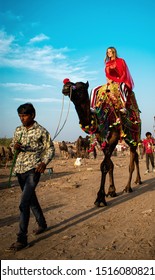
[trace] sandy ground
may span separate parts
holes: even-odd
[[[50,164],[54,171],[51,175],[47,173],[42,175],[41,180],[37,188],[38,197],[48,223],[48,230],[39,236],[33,236],[33,229],[37,226],[33,216],[31,216],[29,227],[29,235],[28,239],[30,247],[19,252],[14,253],[5,251],[11,244],[16,241],[16,234],[18,230],[19,212],[18,207],[21,194],[16,178],[12,177],[12,186],[8,187],[9,168],[0,167],[0,236],[0,251],[1,259],[17,259],[22,260],[26,259],[63,260],[123,260],[155,260],[155,173],[151,172],[145,176],[145,158],[140,161],[140,167],[143,184],[137,186],[134,184],[135,174],[134,172],[132,182],[133,192],[129,194],[122,193],[128,178],[128,168],[129,156],[120,154],[112,157],[115,167],[114,171],[116,188],[118,196],[114,198],[107,197],[108,206],[103,208],[98,208],[93,205],[99,188],[101,175],[100,170],[100,164],[103,156],[99,153],[96,160],[92,158],[83,160],[82,165],[79,169],[74,167],[74,163],[75,159],[62,159],[59,154]],[[107,176],[106,189],[108,188],[108,178]]]

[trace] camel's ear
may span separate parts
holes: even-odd
[[[86,84],[87,90],[89,86],[89,82],[87,80]]]

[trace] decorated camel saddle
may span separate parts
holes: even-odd
[[[90,106],[92,113],[97,115],[98,122],[98,127],[102,138],[106,139],[109,132],[109,128],[118,127],[120,131],[120,139],[125,137],[126,142],[133,143],[131,144],[136,145],[140,140],[138,135],[140,135],[141,129],[140,111],[133,91],[129,93],[124,93],[122,89],[119,84],[115,83],[108,84],[102,85],[95,88],[91,91],[90,102]],[[121,109],[126,106],[126,112],[122,114]]]

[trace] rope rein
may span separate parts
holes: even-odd
[[[58,124],[55,134],[52,140],[54,140],[56,138],[58,131],[61,121],[63,111],[64,103],[64,94],[63,96],[62,105],[61,112]]]
[[[63,94],[63,99],[61,111],[60,117],[56,131],[54,136],[52,140],[53,141],[60,133],[64,127],[67,121],[69,114],[71,99],[72,91],[72,87],[70,87],[70,88],[69,103],[67,112],[66,117],[63,124],[61,128],[59,129],[61,121],[63,111],[64,105],[64,96]]]

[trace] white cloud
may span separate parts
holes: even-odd
[[[50,38],[44,34],[40,34],[34,37],[35,38],[30,39],[29,44],[30,44],[43,41],[45,40],[49,40]]]
[[[2,57],[6,55],[4,54],[8,55],[6,54],[10,53],[11,49],[11,44],[12,44],[14,40],[14,36],[12,35],[8,35],[2,30],[0,30],[0,56],[2,56]]]
[[[72,81],[83,80],[87,79],[91,80],[97,73],[93,71],[87,71],[86,69],[88,57],[84,57],[80,58],[76,61],[73,61],[69,56],[70,51],[67,47],[56,49],[51,46],[36,47],[33,45],[23,45],[25,46],[20,45],[15,41],[15,37],[11,35],[7,35],[2,29],[0,32],[0,66],[5,67],[9,67],[13,69],[19,69],[32,71],[36,73],[39,72],[44,76],[58,81],[62,81],[65,77],[69,77]],[[42,39],[47,36],[42,34]]]
[[[33,98],[35,99],[32,99],[28,98],[30,99],[22,98],[14,98],[15,101],[25,102],[26,104],[26,102],[35,103],[54,103],[52,102],[58,103],[62,103],[62,99],[48,98],[41,98],[37,99]]]
[[[33,91],[47,89],[49,88],[50,89],[55,87],[47,84],[37,85],[33,84],[17,83],[0,83],[0,87],[11,88],[12,90],[19,91],[24,90],[29,91]]]

